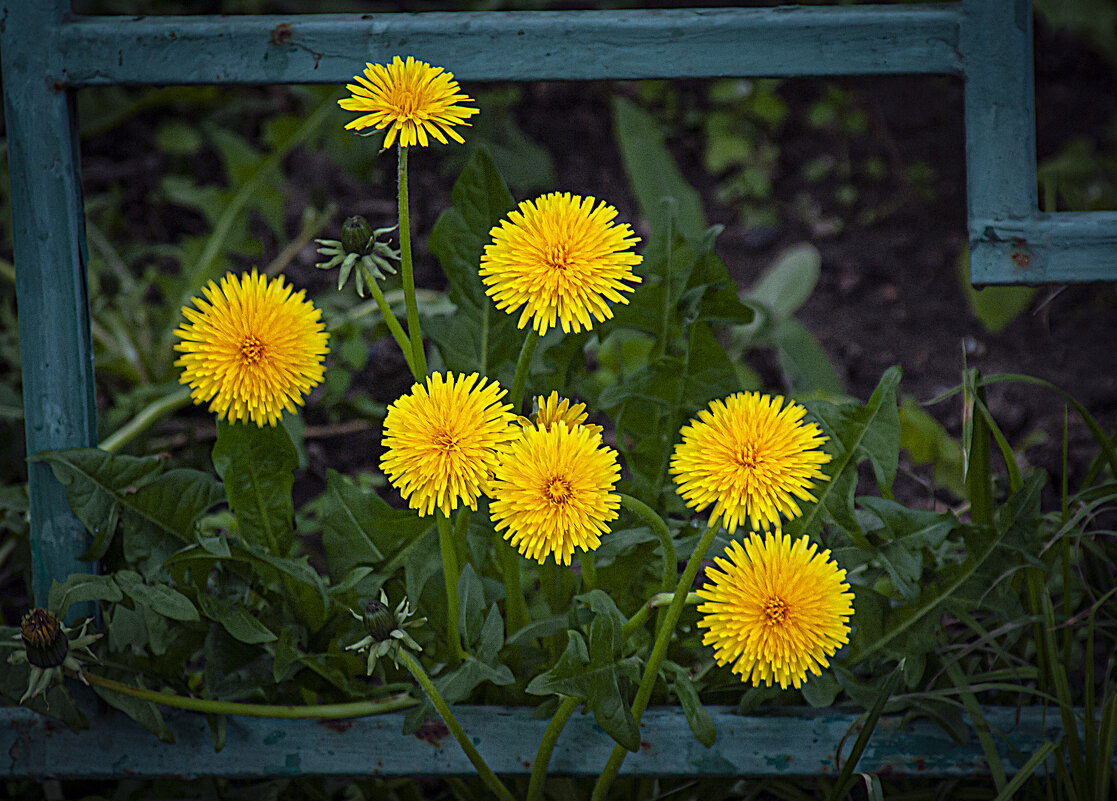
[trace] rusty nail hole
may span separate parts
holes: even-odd
[[[281,45],[286,43],[292,38],[292,31],[289,23],[281,23],[271,30],[271,42],[275,45]]]

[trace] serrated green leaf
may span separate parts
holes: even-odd
[[[824,671],[819,677],[809,673],[806,681],[802,685],[801,689],[804,700],[813,707],[817,709],[830,707],[841,690],[841,686],[831,671]]]
[[[121,570],[114,574],[117,585],[135,602],[165,617],[178,621],[191,622],[199,620],[198,613],[192,602],[186,596],[166,584],[146,584],[139,574],[130,570]]]
[[[75,573],[69,575],[63,583],[53,581],[48,596],[48,606],[59,618],[64,617],[69,608],[74,604],[91,601],[104,601],[117,602],[123,598],[123,594],[111,575],[96,575]]]
[[[278,556],[287,556],[292,544],[294,508],[292,499],[293,472],[297,464],[297,453],[289,434],[282,425],[260,427],[251,423],[232,423],[219,420],[217,439],[212,456],[215,469],[223,481],[228,504],[237,520],[237,533],[246,542],[259,546]]]

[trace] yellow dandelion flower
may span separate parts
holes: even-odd
[[[205,300],[193,298],[196,309],[185,307],[181,310],[187,321],[173,332],[181,341],[174,348],[183,354],[174,364],[184,368],[179,380],[190,387],[194,404],[210,403],[209,410],[230,422],[250,420],[259,426],[276,424],[283,411],[294,412],[296,404],[302,405],[304,395],[324,379],[323,359],[328,352],[328,337],[318,311],[302,291],[294,292],[281,276],[270,280],[254,270],[249,274],[223,276],[219,286],[210,281],[202,290]]]
[[[429,146],[428,135],[446,145],[448,136],[459,144],[464,141],[454,129],[456,125],[470,125],[466,120],[473,115],[479,113],[478,109],[457,104],[463,101],[472,102],[472,98],[462,92],[450,72],[408,56],[405,62],[396,55],[390,64],[367,64],[363,74],[354,76],[355,83],[345,86],[352,95],[337,102],[342,109],[366,113],[346,124],[345,129],[359,131],[372,127],[378,130],[388,128],[383,148],[391,147],[398,134],[401,147]]]
[[[565,422],[569,428],[574,429],[582,426],[600,435],[604,430],[600,425],[586,423],[588,416],[585,403],[572,403],[569,399],[560,397],[557,391],[553,391],[549,396],[537,396],[536,401],[536,412],[534,418],[519,417],[519,422],[522,428],[529,428],[535,425],[544,428],[549,428],[559,421]]]
[[[600,321],[613,317],[609,303],[628,303],[620,293],[634,290],[623,282],[639,283],[642,279],[631,271],[643,258],[629,250],[639,241],[628,224],[613,224],[617,211],[602,201],[595,207],[595,198],[555,192],[523,203],[490,231],[493,241],[485,247],[479,270],[488,293],[498,308],[513,313],[522,306],[518,327],[524,328],[529,318],[540,336],[560,323],[564,333],[592,328],[591,316]]]
[[[523,430],[519,438],[504,451],[491,488],[490,516],[497,530],[527,558],[536,559],[541,565],[552,553],[558,563],[568,565],[576,547],[589,552],[599,547],[601,535],[609,531],[609,523],[618,517],[620,497],[611,491],[619,478],[620,470],[616,451],[603,444],[599,433],[584,426],[571,427],[562,419],[549,426],[532,426]]]
[[[718,665],[732,664],[732,672],[756,686],[778,682],[781,688],[801,686],[809,671],[818,676],[837,650],[848,641],[853,595],[842,571],[830,557],[828,549],[819,553],[805,535],[795,542],[778,530],[770,535],[751,534],[743,549],[739,541],[731,542],[725,558],[715,557],[716,568],[707,569],[708,583],[696,593],[707,602],[700,605],[698,626],[707,630],[702,643],[713,646]]]
[[[499,404],[506,391],[495,382],[489,383],[475,374],[455,376],[448,372],[445,377],[438,373],[431,375],[426,385],[416,383],[409,394],[399,398],[388,408],[384,423],[382,443],[386,449],[381,459],[381,468],[390,481],[420,516],[430,515],[437,509],[448,515],[462,503],[475,510],[477,498],[486,490],[490,476],[498,463],[500,450],[516,435],[511,404]]]
[[[712,503],[711,524],[719,517],[730,534],[748,518],[754,530],[780,527],[780,514],[792,520],[802,513],[796,500],[815,501],[809,489],[813,480],[829,480],[820,468],[832,458],[819,448],[827,439],[815,423],[802,421],[807,410],[792,401],[783,407],[784,399],[755,393],[736,393],[723,400],[714,401],[681,430],[682,442],[675,447],[669,470],[676,478],[679,493],[688,505],[700,512]]]

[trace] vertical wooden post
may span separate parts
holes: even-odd
[[[57,27],[69,10],[69,0],[5,0],[0,7],[0,49],[9,156],[16,283],[27,452],[97,445],[93,356],[85,264],[85,244],[78,141],[71,94],[56,82],[61,56],[55,43]],[[88,545],[85,530],[70,511],[64,489],[46,464],[29,463],[31,525],[32,587],[36,604],[45,607],[51,582],[75,572],[91,572],[96,566],[77,561]],[[92,607],[73,610],[76,615],[92,613]]]
[[[974,284],[984,283],[986,276],[1000,274],[1002,283],[1013,262],[1020,268],[1027,268],[1027,243],[1000,242],[986,235],[990,223],[1027,220],[1037,215],[1033,33],[1031,0],[964,0],[965,21],[960,36],[965,78],[965,119],[968,209],[971,277]]]

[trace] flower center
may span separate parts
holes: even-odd
[[[415,119],[416,111],[419,106],[419,99],[414,92],[407,90],[400,90],[395,97],[395,106],[397,117],[404,119]]]
[[[265,351],[265,344],[253,335],[250,335],[243,340],[240,350],[243,362],[250,365],[258,362],[263,358]]]
[[[761,459],[756,444],[751,442],[745,444],[735,451],[732,457],[732,461],[739,466],[751,470],[756,469],[760,463]]]
[[[790,609],[787,603],[778,597],[774,596],[766,600],[764,607],[763,614],[766,624],[770,626],[780,625],[786,622],[790,614]]]
[[[454,452],[460,450],[460,439],[452,433],[448,431],[444,431],[435,436],[436,447],[441,451],[445,453]]]
[[[561,271],[565,271],[570,265],[570,249],[568,243],[564,242],[561,242],[550,245],[545,254],[544,259],[547,265],[552,268]]]
[[[548,480],[544,488],[544,494],[548,501],[553,505],[564,505],[569,502],[572,496],[572,488],[570,482],[563,477],[557,476]]]

